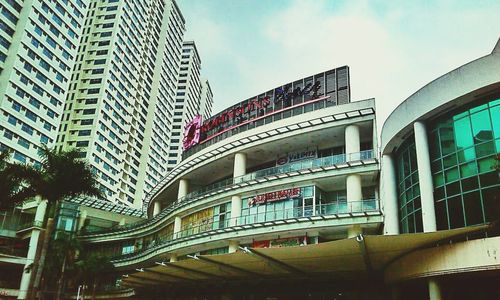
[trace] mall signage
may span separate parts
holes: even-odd
[[[301,192],[300,188],[292,188],[290,189],[276,191],[258,195],[254,197],[249,199],[248,202],[249,206],[258,205],[276,201],[291,199],[295,198],[300,197],[301,193]]]
[[[290,163],[303,160],[317,158],[317,151],[315,150],[305,150],[307,151],[303,151],[290,154],[281,157],[276,160],[276,164],[277,166],[284,165],[288,163]]]
[[[220,132],[238,127],[258,117],[264,116],[262,112],[260,115],[252,112],[259,111],[263,112],[273,102],[276,109],[266,112],[266,116],[272,114],[276,111],[280,110],[284,107],[290,107],[293,98],[306,95],[310,96],[312,100],[316,99],[321,88],[321,83],[318,79],[317,81],[308,83],[303,87],[298,87],[292,90],[291,84],[285,85],[287,87],[279,87],[274,90],[274,98],[269,96],[259,97],[243,102],[236,106],[225,110],[209,119],[205,121],[201,121],[201,116],[196,116],[191,122],[187,123],[184,129],[183,146],[183,150],[185,151],[198,144],[210,139]],[[210,135],[207,134],[217,127],[217,133]]]

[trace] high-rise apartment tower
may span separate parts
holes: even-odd
[[[80,149],[82,157],[87,158],[100,179],[101,189],[105,191],[107,199],[140,208],[145,194],[166,174],[167,156],[171,131],[177,80],[185,22],[174,0],[140,0],[104,1],[92,0],[87,15],[83,33],[67,99],[57,144],[61,149],[75,147]]]
[[[167,171],[170,171],[182,159],[182,142],[184,131],[184,126],[197,115],[201,115],[205,118],[209,117],[213,101],[212,93],[207,80],[202,81],[200,76],[201,66],[201,60],[196,45],[194,41],[187,41],[183,43],[180,69],[175,102],[173,123],[172,136],[168,157]]]
[[[15,160],[22,163],[39,164],[38,150],[42,144],[53,146],[57,136],[57,131],[62,115],[72,70],[76,59],[85,16],[89,5],[89,0],[50,1],[36,0],[31,1],[9,0],[1,0],[0,6],[0,150],[11,149]]]

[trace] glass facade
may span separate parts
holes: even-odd
[[[498,168],[500,154],[500,99],[496,99],[471,105],[442,116],[430,123],[428,129],[429,147],[432,169],[437,226],[438,230],[458,228],[493,221],[500,213],[500,202],[498,195],[500,191],[500,180]],[[418,172],[414,137],[410,136],[395,152],[397,174],[400,227],[400,233],[423,232]]]
[[[500,149],[500,99],[490,100],[490,101],[461,109],[441,117],[429,126],[429,134],[430,154],[432,167],[437,225],[438,230],[456,228],[484,223],[496,219],[500,211],[499,197],[500,187],[498,164]]]
[[[400,224],[400,232],[403,233],[423,232],[421,204],[418,171],[415,144],[413,136],[408,138],[397,150],[395,155],[397,172],[397,184]]]

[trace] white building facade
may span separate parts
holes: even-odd
[[[181,47],[184,30],[184,20],[174,0],[159,0],[143,1],[127,0],[125,1],[92,1],[87,15],[77,63],[75,67],[57,142],[60,149],[76,147],[80,149],[82,157],[87,158],[98,175],[101,187],[110,201],[123,203],[135,207],[141,207],[143,197],[166,173],[167,153],[172,127],[173,110],[177,77],[180,66]]]
[[[55,143],[59,125],[63,114],[65,102],[73,68],[77,58],[79,42],[82,35],[85,17],[90,1],[86,0],[56,1],[30,1],[8,0],[0,4],[0,133],[0,145],[2,149],[9,149],[13,151],[13,157],[17,162],[39,164],[38,149],[43,144],[51,148]]]

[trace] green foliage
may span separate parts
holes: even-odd
[[[30,183],[33,178],[37,177],[38,171],[30,166],[17,163],[9,162],[10,155],[11,155],[10,151],[0,152],[0,210],[3,210],[11,208],[36,195],[36,192],[34,188]]]
[[[78,273],[79,281],[84,283],[90,286],[95,283],[101,281],[101,279],[106,277],[106,275],[112,273],[114,269],[114,266],[111,262],[110,257],[99,253],[90,252],[82,256],[80,260],[75,263]]]
[[[44,276],[47,283],[51,284],[55,284],[61,275],[63,263],[66,271],[72,272],[76,269],[75,262],[75,257],[77,253],[81,250],[81,245],[77,239],[69,235],[60,233],[57,239],[52,242],[49,246],[49,250],[47,254]]]
[[[75,149],[59,152],[54,149],[43,147],[40,152],[40,156],[42,160],[42,166],[38,177],[32,184],[37,192],[45,199],[51,202],[56,202],[68,198],[84,195],[98,197],[102,197],[102,192],[98,189],[96,176],[92,171],[88,162],[79,158],[79,152]]]
[[[75,149],[59,152],[54,149],[50,149],[45,146],[40,150],[41,164],[41,168],[37,169],[29,165],[25,165],[9,162],[10,155],[9,151],[0,152],[0,209],[9,208],[21,203],[26,200],[39,194],[43,199],[47,199],[52,207],[59,201],[68,198],[84,195],[103,198],[101,191],[98,188],[96,175],[92,171],[88,162],[79,158],[79,152]]]

